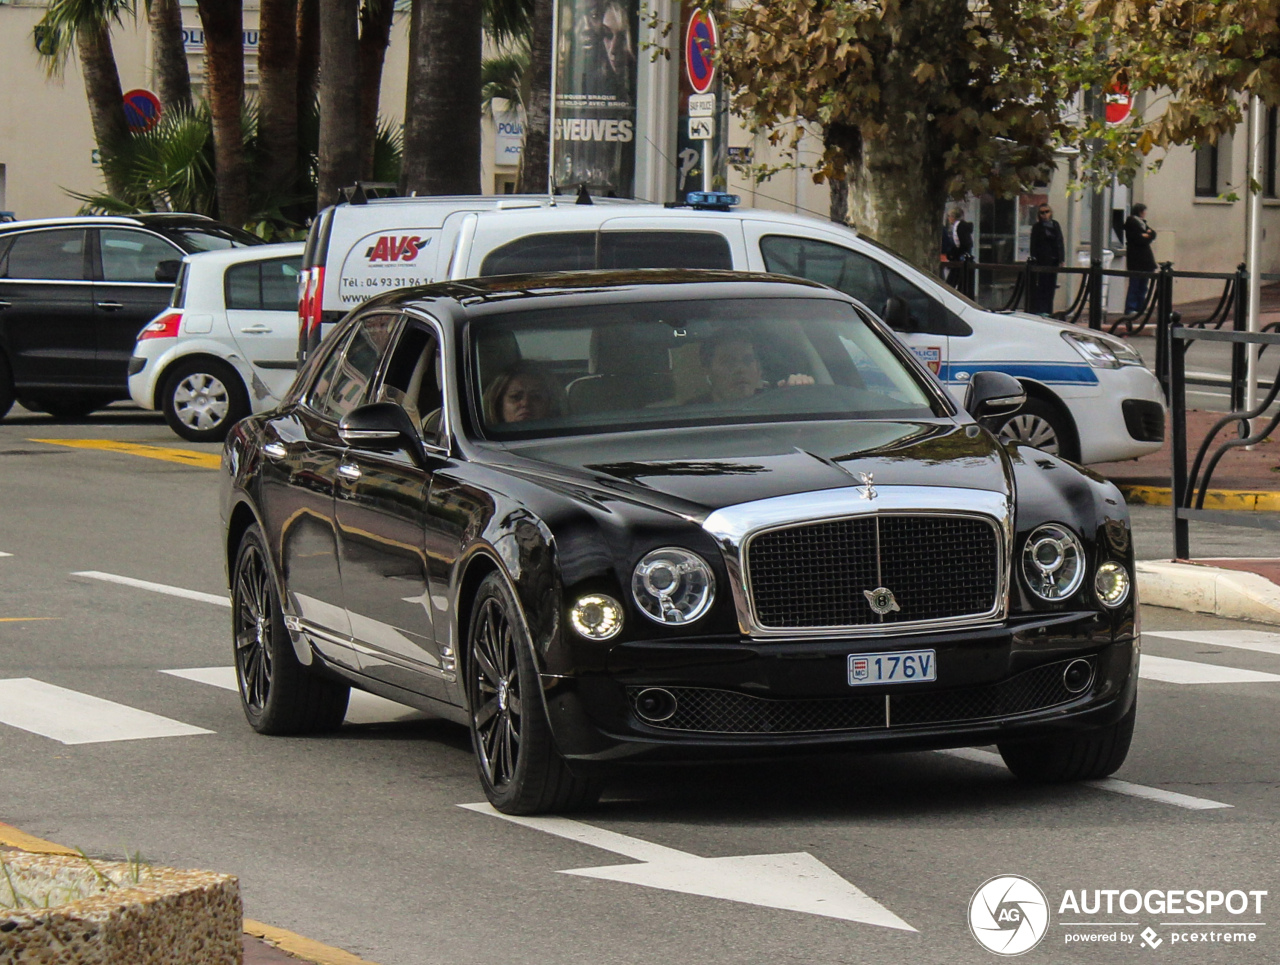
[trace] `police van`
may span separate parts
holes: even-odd
[[[316,345],[324,328],[361,302],[385,290],[439,280],[515,273],[602,268],[698,268],[772,272],[812,279],[854,296],[879,314],[961,403],[974,372],[999,370],[1015,377],[1026,387],[1027,404],[996,427],[1001,437],[1024,442],[1084,464],[1135,458],[1159,450],[1164,437],[1165,409],[1159,384],[1136,351],[1118,338],[1032,315],[989,311],[847,226],[789,213],[737,207],[732,196],[710,195],[695,206],[671,207],[613,200],[574,204],[570,199],[491,197],[376,200],[326,209],[313,227],[304,258],[302,313],[304,345]]]

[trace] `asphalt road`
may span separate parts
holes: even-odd
[[[72,426],[18,413],[0,425],[0,585],[0,719],[20,717],[23,694],[43,693],[71,708],[39,726],[0,723],[0,821],[101,857],[139,852],[152,863],[228,871],[241,877],[247,915],[388,965],[432,963],[858,963],[959,965],[997,961],[969,934],[969,898],[993,875],[1022,874],[1043,889],[1051,914],[1046,936],[1026,962],[1280,962],[1280,837],[1280,635],[1250,636],[1258,627],[1146,607],[1141,709],[1133,749],[1115,784],[1045,788],[1023,787],[986,757],[925,753],[646,770],[630,774],[575,824],[521,825],[458,806],[482,801],[464,729],[383,704],[361,705],[339,735],[307,739],[259,738],[245,724],[235,693],[217,686],[230,666],[229,611],[214,599],[178,596],[80,574],[105,574],[224,597],[216,503],[217,472],[181,462],[31,440],[118,440],[213,454],[216,447],[181,444],[159,420],[120,410]],[[1087,913],[1094,890],[1263,892],[1240,913],[1139,912]],[[188,733],[66,744],[32,729],[102,737],[103,720]],[[1061,909],[1067,890],[1087,892],[1082,912]],[[1152,516],[1138,544],[1155,546],[1161,522]],[[764,854],[790,856],[766,861],[693,861]],[[807,895],[809,912],[768,906]],[[720,889],[762,904],[688,893]],[[1254,941],[1224,943],[1222,932],[1254,935]],[[591,877],[560,872],[615,867]],[[1175,682],[1235,676],[1245,682]],[[1175,640],[1160,633],[1208,633]],[[1067,942],[1091,934],[1115,940]],[[129,717],[129,708],[166,719]]]

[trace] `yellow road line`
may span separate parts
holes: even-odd
[[[39,621],[58,620],[62,618],[44,617],[12,618],[0,618],[0,623],[9,622],[26,622]]]
[[[220,465],[220,458],[219,454],[200,452],[186,449],[165,447],[111,440],[91,439],[28,439],[31,442],[94,450],[108,451],[161,460],[206,469],[218,469]]]
[[[377,964],[340,949],[304,937],[293,932],[250,919],[243,919],[244,933],[267,941],[288,953],[319,965],[373,965]],[[7,824],[0,823],[0,847],[11,847],[34,853],[81,855],[78,851],[28,834]]]
[[[244,930],[246,934],[263,939],[290,954],[321,965],[376,965],[370,961],[337,948],[320,943],[296,934],[292,932],[249,919],[244,919]]]
[[[1205,496],[1203,509],[1280,512],[1280,492],[1264,491],[1209,490]],[[1172,503],[1172,488],[1117,484],[1129,503],[1169,507]]]

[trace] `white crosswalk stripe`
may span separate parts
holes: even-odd
[[[428,715],[414,708],[353,688],[345,721],[349,724],[366,724],[400,722],[428,718]],[[235,692],[238,691],[235,668],[231,666],[165,670],[160,672],[173,676]]]
[[[121,704],[29,678],[0,679],[0,723],[71,745],[165,737],[211,734],[215,732]]]
[[[77,571],[71,575],[142,589],[161,594],[174,596],[225,607],[231,607],[230,599],[225,595],[217,595],[118,575],[99,571]]]
[[[1280,675],[1263,672],[1158,656],[1143,652],[1140,661],[1140,678],[1178,684],[1280,683]]]
[[[1234,631],[1156,631],[1144,633],[1144,637],[1163,639],[1200,644],[1210,646],[1280,655],[1280,633],[1273,633],[1249,630],[1236,630]]]

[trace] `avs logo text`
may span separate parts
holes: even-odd
[[[370,262],[411,262],[415,260],[420,251],[429,244],[429,239],[424,240],[419,236],[380,236],[373,245],[366,250],[365,257]]]

